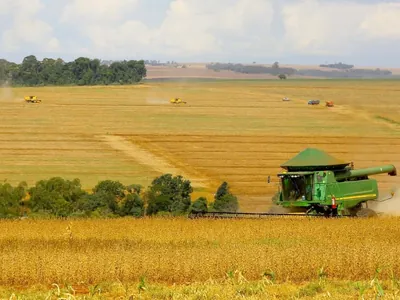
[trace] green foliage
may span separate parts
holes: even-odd
[[[121,183],[117,181],[107,180],[105,180],[100,182],[94,187],[93,191],[95,194],[98,193],[103,193],[110,194],[114,196],[119,199],[124,197],[125,195],[124,191],[126,190],[125,186]]]
[[[46,211],[57,216],[67,216],[73,212],[76,205],[82,196],[83,196],[87,193],[81,189],[80,179],[74,179],[73,181],[65,180],[59,177],[54,177],[48,180],[42,180],[36,183],[36,186],[29,189],[29,193],[31,197],[29,202],[31,209],[35,212]]]
[[[174,177],[170,174],[165,174],[154,179],[147,193],[147,205],[146,215],[153,215],[159,212],[170,212],[174,214],[181,214],[187,212],[191,204],[191,200],[190,195],[193,191],[190,180],[186,180],[181,176],[176,176]]]
[[[99,85],[122,84],[132,84],[140,81],[146,76],[147,72],[143,59],[138,61],[134,60],[114,62],[109,65],[103,63],[98,59],[92,59],[80,57],[71,62],[65,62],[61,59],[55,59],[45,58],[39,62],[35,56],[31,55],[24,58],[21,64],[12,63],[0,58],[0,84],[9,83],[18,86],[66,85]]]
[[[190,211],[193,212],[199,212],[203,213],[208,211],[208,206],[207,199],[203,197],[201,197],[199,198],[193,202],[190,208]]]
[[[259,65],[245,65],[241,64],[223,63],[217,63],[209,64],[205,67],[214,71],[227,70],[240,73],[251,74],[269,74],[277,76],[280,74],[286,74],[291,75],[296,74],[297,70],[293,68],[286,68],[280,67],[278,62],[276,62],[270,67]]]
[[[68,217],[78,218],[83,217],[90,217],[94,218],[126,216],[139,217],[146,215],[166,215],[173,216],[185,214],[189,211],[205,212],[209,209],[206,197],[201,197],[192,203],[191,196],[193,189],[190,181],[185,179],[181,176],[173,176],[168,173],[154,179],[142,198],[142,186],[137,184],[125,185],[118,181],[107,180],[101,181],[89,193],[82,189],[80,179],[68,180],[58,177],[53,177],[47,180],[40,180],[33,186],[29,188],[24,181],[15,187],[7,183],[0,184],[0,218],[19,217],[28,213],[29,217],[39,218]],[[235,210],[235,197],[230,194],[226,183],[217,191],[218,199],[216,207],[221,207]]]
[[[140,197],[138,194],[128,194],[125,199],[122,203],[122,208],[121,206],[120,214],[123,216],[131,216],[140,217],[144,215],[144,202]]]
[[[224,196],[228,194],[229,193],[228,184],[227,182],[223,182],[217,190],[217,191],[214,197],[215,200],[220,199]]]
[[[0,184],[0,217],[4,218],[18,215],[21,211],[21,206],[23,206],[22,201],[26,194],[26,188],[27,186],[25,182],[21,182],[17,187],[13,187],[8,183]]]
[[[217,191],[214,198],[215,200],[213,204],[212,205],[212,209],[216,211],[236,212],[238,210],[239,206],[237,197],[230,193],[228,183],[224,182],[223,182]]]

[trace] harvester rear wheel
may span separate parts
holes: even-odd
[[[377,215],[377,213],[371,209],[367,208],[363,208],[359,210],[356,214],[357,217],[366,218],[376,217]]]

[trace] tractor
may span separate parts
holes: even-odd
[[[320,100],[309,100],[308,103],[308,105],[319,105],[320,104]]]
[[[333,101],[326,101],[326,106],[329,107],[334,107],[334,105]]]
[[[36,97],[38,96],[25,96],[24,99],[26,103],[41,103],[41,100]]]
[[[184,101],[180,98],[172,98],[170,101],[170,103],[175,104],[186,104],[186,101]]]

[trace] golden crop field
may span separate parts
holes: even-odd
[[[68,178],[80,178],[85,188],[89,189],[102,179],[119,180],[127,184],[135,183],[147,186],[156,176],[169,172],[182,175],[191,180],[196,190],[192,198],[204,195],[210,200],[217,187],[225,180],[230,184],[233,192],[239,196],[241,211],[264,211],[268,206],[268,200],[277,190],[276,174],[280,171],[280,165],[306,147],[318,147],[339,158],[354,162],[357,168],[390,163],[400,166],[400,91],[397,81],[318,80],[258,81],[214,81],[192,82],[183,80],[175,82],[150,82],[136,86],[90,87],[50,87],[1,89],[0,153],[2,160],[0,178],[14,184],[24,180],[32,186],[37,180],[57,176]],[[399,184],[399,179],[380,174],[377,178],[382,189],[389,190]],[[22,96],[35,94],[44,101],[40,104],[25,104]],[[171,97],[180,97],[189,103],[177,107],[169,103]],[[321,99],[321,106],[307,106],[308,99]],[[328,100],[335,101],[335,107],[329,109],[323,105]],[[282,97],[289,97],[292,101],[282,102]],[[268,175],[273,183],[267,184]]]
[[[356,219],[297,219],[292,217],[255,220],[191,220],[183,218],[167,219],[158,218],[102,220],[41,220],[1,221],[0,244],[0,286],[6,286],[13,291],[39,285],[42,291],[55,288],[52,284],[72,287],[78,294],[87,294],[97,289],[104,293],[123,294],[123,287],[130,286],[130,293],[137,294],[140,281],[144,285],[143,294],[149,299],[209,299],[252,296],[256,299],[264,299],[268,295],[279,295],[286,299],[297,294],[309,282],[314,283],[303,296],[332,294],[334,299],[341,299],[341,294],[353,297],[359,293],[361,288],[357,283],[363,285],[373,293],[378,283],[386,290],[395,289],[399,292],[400,266],[400,247],[398,243],[400,236],[400,218]],[[337,286],[321,285],[321,280],[341,283]],[[174,290],[180,297],[171,297]],[[376,282],[371,282],[377,275]]]

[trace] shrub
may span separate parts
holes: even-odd
[[[239,206],[237,197],[230,193],[228,184],[227,182],[223,182],[217,191],[214,198],[215,200],[213,204],[212,205],[212,209],[216,211],[220,211],[235,212],[238,210]]]
[[[203,197],[201,197],[199,198],[193,202],[190,208],[190,212],[196,212],[203,213],[208,211],[208,206],[207,199]]]

